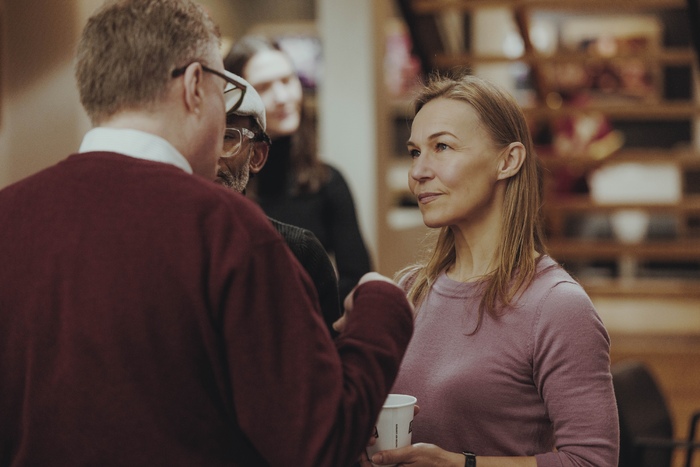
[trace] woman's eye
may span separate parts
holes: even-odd
[[[435,150],[442,151],[448,149],[448,146],[444,143],[437,143],[435,147],[437,149]]]
[[[266,82],[255,86],[255,90],[261,95],[266,92],[271,88],[272,84],[271,82]]]
[[[415,158],[419,156],[420,156],[420,151],[416,149],[410,149],[408,152],[411,158]]]

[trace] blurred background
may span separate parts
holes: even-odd
[[[638,358],[650,364],[666,395],[679,436],[687,432],[687,416],[700,405],[700,117],[697,42],[699,17],[696,2],[688,0],[510,0],[200,0],[221,28],[223,55],[237,38],[253,33],[275,37],[293,58],[305,88],[306,108],[315,115],[321,157],[340,169],[353,190],[361,228],[377,270],[389,276],[418,258],[427,231],[406,185],[409,162],[405,148],[412,116],[410,95],[425,75],[434,70],[448,71],[465,68],[508,89],[524,107],[546,172],[544,213],[551,255],[579,279],[591,296],[612,336],[613,361]],[[80,105],[73,77],[73,51],[83,23],[102,0],[0,0],[0,188],[53,164],[75,151],[90,125]]]

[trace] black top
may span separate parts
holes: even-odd
[[[329,179],[317,193],[292,194],[292,182],[290,166],[290,138],[279,138],[274,141],[264,170],[257,174],[258,182],[258,202],[267,215],[282,222],[304,228],[313,232],[326,250],[334,259],[338,271],[340,300],[344,299],[364,273],[369,272],[371,268],[369,256],[359,229],[352,195],[346,182],[338,170],[328,165]]]
[[[331,261],[320,242],[311,231],[280,222],[274,219],[269,218],[273,225],[284,239],[294,255],[310,276],[317,290],[324,320],[333,338],[338,334],[333,330],[332,325],[340,316],[340,306],[337,276]]]

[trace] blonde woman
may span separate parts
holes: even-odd
[[[415,331],[392,392],[416,395],[421,410],[413,422],[413,446],[376,454],[373,463],[419,466],[616,466],[618,457],[618,422],[609,364],[609,337],[587,294],[546,252],[539,217],[541,198],[540,170],[523,113],[511,96],[482,79],[467,75],[456,78],[434,76],[417,97],[411,135],[407,145],[412,162],[408,186],[417,199],[425,225],[440,232],[427,261],[400,272],[400,280],[416,308]]]

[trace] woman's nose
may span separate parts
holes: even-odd
[[[414,158],[411,167],[409,171],[409,177],[414,180],[418,181],[428,179],[432,177],[433,175],[427,156],[422,154]]]
[[[282,82],[279,81],[272,84],[272,92],[274,100],[277,103],[285,102],[288,98],[289,94],[289,90],[288,90],[286,85]]]

